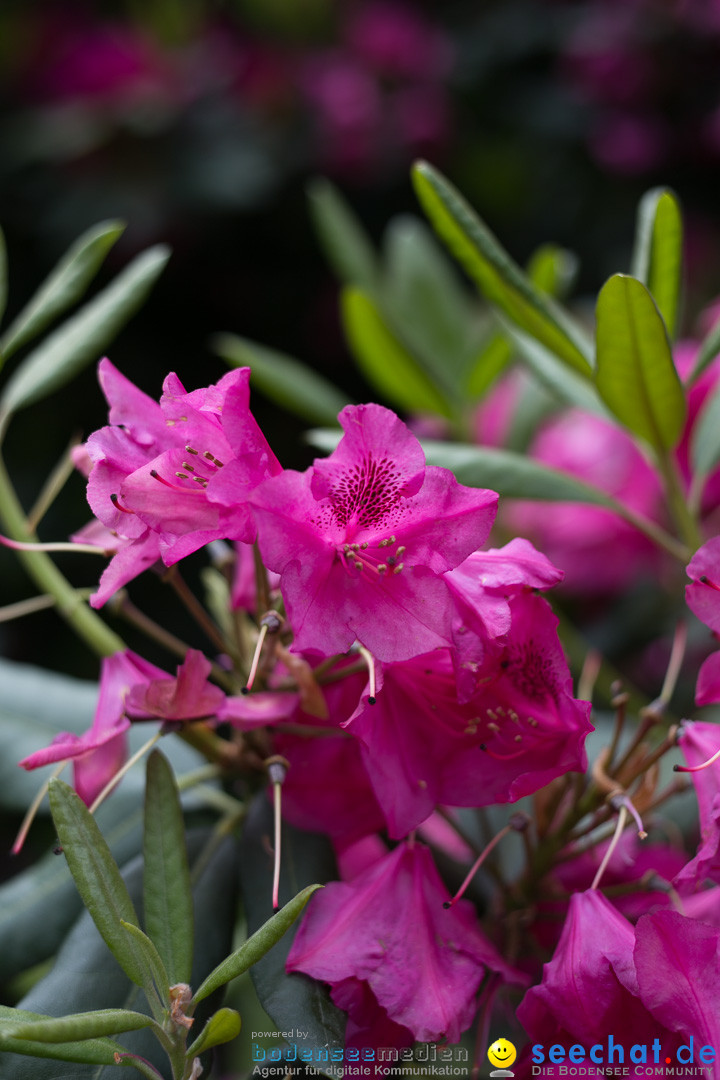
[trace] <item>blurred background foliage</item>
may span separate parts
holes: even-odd
[[[97,279],[100,288],[144,247],[162,240],[175,252],[150,300],[109,350],[114,364],[155,398],[167,371],[175,369],[189,389],[216,381],[225,368],[210,345],[215,333],[232,332],[298,358],[324,374],[350,399],[373,397],[351,357],[342,328],[337,279],[319,244],[307,199],[308,182],[321,175],[338,186],[377,246],[388,227],[387,258],[403,228],[396,215],[420,214],[408,175],[411,161],[424,156],[452,179],[522,265],[549,239],[578,254],[575,297],[592,296],[610,273],[628,266],[635,210],[643,191],[660,182],[674,187],[684,205],[687,276],[682,334],[694,329],[700,310],[720,291],[717,190],[720,161],[720,12],[710,0],[314,0],[173,0],[48,4],[5,0],[0,13],[0,213],[10,255],[10,318],[80,232],[101,219],[121,218],[128,226]],[[91,369],[10,426],[6,456],[21,495],[28,506],[72,434],[81,438],[105,422],[105,405]],[[57,619],[48,614],[0,626],[0,648],[6,656],[94,677],[95,661],[79,653]],[[304,424],[256,394],[253,409],[284,464],[303,467],[313,454],[298,441]],[[75,476],[44,522],[44,539],[64,537],[88,519],[82,480]],[[3,552],[3,603],[24,599],[32,590],[12,556]],[[97,577],[97,560],[72,559],[74,580],[91,585]]]

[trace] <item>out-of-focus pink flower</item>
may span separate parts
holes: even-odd
[[[442,905],[451,899],[434,865],[430,852],[424,845],[404,843],[349,883],[331,883],[311,901],[287,960],[288,971],[301,971],[330,984],[333,1001],[350,1011],[350,1020],[373,1041],[380,1023],[400,1025],[416,1040],[457,1042],[474,1017],[476,992],[487,970],[496,973],[509,982],[522,982],[522,977],[507,965],[480,931],[472,904],[462,900],[447,911]],[[365,1045],[380,1045],[370,1040]]]
[[[31,770],[48,764],[72,760],[74,764],[74,786],[78,794],[89,806],[124,763],[127,755],[126,732],[130,725],[125,709],[127,695],[135,688],[147,687],[151,680],[166,676],[161,670],[130,651],[122,651],[102,660],[98,701],[92,727],[80,737],[72,733],[59,733],[49,746],[30,755],[19,763],[24,769]]]
[[[348,48],[366,64],[384,76],[404,79],[441,80],[446,76],[452,59],[452,49],[449,39],[408,3],[372,2],[357,8],[344,28],[344,35]]]
[[[698,801],[700,824],[700,842],[695,856],[675,877],[676,887],[682,892],[693,892],[704,886],[708,880],[720,884],[720,761],[690,773]],[[701,721],[685,721],[682,726],[678,741],[688,766],[696,769],[712,759],[720,749],[720,725]]]
[[[258,540],[266,565],[281,575],[281,588],[295,636],[295,649],[321,651],[327,655],[346,652],[356,639],[381,660],[403,660],[449,643],[452,613],[450,595],[442,574],[460,563],[486,540],[495,513],[497,494],[460,485],[448,470],[426,466],[422,447],[393,412],[375,404],[346,407],[338,417],[346,433],[329,459],[318,460],[304,474],[288,470],[259,486],[252,499],[258,526]]]

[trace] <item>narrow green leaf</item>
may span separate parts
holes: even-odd
[[[14,1038],[8,1033],[21,1024],[41,1023],[53,1018],[29,1011],[0,1005],[0,1050],[4,1053],[12,1053],[81,1064],[98,1065],[114,1065],[114,1052],[123,1052],[124,1047],[108,1039],[91,1039],[52,1044],[26,1039]]]
[[[534,338],[524,333],[505,318],[500,315],[500,323],[508,340],[520,358],[545,388],[561,403],[608,417],[608,412],[599,397],[594,385],[558,360],[557,356]]]
[[[243,973],[265,955],[281,938],[302,912],[313,893],[323,885],[311,885],[304,889],[258,930],[237,950],[223,961],[204,981],[194,995],[194,1003],[200,1002],[215,990]]]
[[[229,1008],[220,1008],[208,1021],[198,1037],[188,1049],[187,1054],[188,1059],[194,1057],[217,1045],[228,1042],[237,1037],[241,1029],[241,1018],[238,1012]]]
[[[681,291],[683,230],[682,215],[677,197],[669,189],[655,188],[646,193],[639,205],[632,263],[632,275],[648,287],[664,320],[669,336],[673,338],[676,332]]]
[[[475,487],[489,488],[496,491],[502,496],[554,501],[568,501],[608,506],[614,506],[613,500],[602,491],[566,473],[546,466],[520,453],[481,446],[422,440],[428,464],[441,466],[450,469],[461,483]]]
[[[579,265],[575,254],[557,245],[548,243],[540,246],[532,255],[527,266],[528,276],[535,286],[552,297],[563,299],[570,293],[577,276]]]
[[[600,292],[597,305],[597,363],[596,384],[601,397],[623,425],[659,451],[671,450],[677,443],[682,433],[686,412],[685,394],[675,368],[664,322],[651,295],[641,282],[631,277],[619,274],[610,278]]]
[[[268,348],[234,334],[225,333],[214,336],[211,343],[214,351],[229,363],[237,367],[250,366],[252,384],[274,402],[307,422],[326,424],[336,422],[338,413],[350,400],[330,382],[301,362],[285,354]]]
[[[0,229],[0,319],[1,321],[6,309],[8,293],[8,275],[7,254],[4,233]],[[0,370],[4,361],[4,357],[0,354]]]
[[[193,955],[193,905],[185,840],[185,826],[176,782],[172,769],[161,752],[155,749],[148,759],[145,801],[144,840],[144,857],[146,869],[144,884],[144,914],[146,931],[161,957],[171,984],[190,981]]]
[[[153,1021],[148,1015],[124,1009],[104,1009],[55,1018],[47,1018],[17,1025],[8,1029],[6,1035],[11,1038],[48,1043],[64,1043],[97,1038],[141,1029],[152,1025]],[[4,1037],[1,1031],[0,1037]]]
[[[360,369],[374,388],[392,404],[408,412],[426,412],[447,416],[451,414],[450,407],[438,389],[419,366],[415,359],[388,327],[372,298],[357,288],[343,291],[341,311],[347,339]]]
[[[378,273],[377,260],[373,246],[360,221],[334,185],[324,179],[318,179],[308,184],[308,193],[311,212],[318,237],[327,259],[342,283],[371,289],[377,281]]]
[[[159,953],[153,942],[141,929],[121,919],[120,926],[132,937],[137,949],[137,956],[144,966],[143,985],[147,987],[154,984],[157,990],[159,999],[163,1006],[169,1008],[170,1004],[169,988],[174,983],[169,977]]]
[[[692,386],[720,352],[720,317],[713,325],[701,344],[691,373],[686,380],[686,386]]]
[[[33,338],[39,334],[59,316],[80,300],[102,264],[107,254],[124,230],[124,222],[108,221],[99,224],[86,231],[70,248],[0,339],[0,351],[6,359]]]
[[[137,947],[122,928],[121,921],[138,926],[137,915],[118,868],[94,819],[83,802],[68,785],[56,778],[50,780],[49,795],[52,815],[65,856],[77,888],[104,941],[132,982],[141,987],[147,987],[144,965],[137,951]]]
[[[169,258],[169,248],[157,245],[138,256],[101,292],[63,323],[25,358],[9,379],[0,400],[0,410],[4,413],[12,413],[48,395],[73,378],[85,366],[98,358],[144,301]]]
[[[469,397],[476,401],[482,398],[496,379],[507,366],[512,355],[512,350],[507,337],[496,332],[486,341],[476,357],[470,369],[466,382],[466,390]]]
[[[700,414],[693,426],[691,441],[691,454],[694,470],[703,475],[708,475],[720,461],[720,383],[712,391],[704,403]]]
[[[426,162],[420,162],[413,167],[413,180],[418,197],[429,219],[440,236],[489,300],[499,306],[522,330],[536,338],[570,366],[589,377],[591,373],[591,346],[569,315],[548,296],[536,287],[504,250],[493,235],[455,188]]]

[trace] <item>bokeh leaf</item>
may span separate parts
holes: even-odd
[[[98,358],[144,301],[168,260],[170,253],[165,245],[156,245],[138,256],[102,291],[56,329],[24,359],[8,380],[0,401],[0,412],[7,414],[19,410],[48,395],[69,381],[89,363]]]
[[[597,304],[597,363],[596,384],[601,397],[624,426],[661,452],[671,450],[681,438],[686,413],[685,395],[675,368],[665,325],[656,305],[647,288],[635,278],[618,274],[609,279],[600,292]]]
[[[535,286],[552,297],[562,299],[569,295],[575,282],[579,267],[577,256],[572,252],[557,245],[548,243],[540,246],[532,255],[527,265],[528,276]]]
[[[185,826],[175,777],[167,760],[160,751],[154,750],[148,759],[145,802],[144,837],[144,858],[147,869],[144,885],[144,915],[146,932],[160,954],[171,984],[188,983],[191,977],[193,953],[193,906],[185,838]]]
[[[377,260],[373,246],[360,221],[334,185],[325,179],[316,179],[309,184],[308,193],[311,212],[319,240],[329,262],[339,279],[346,284],[372,289],[376,283],[378,276]]]
[[[692,386],[720,352],[720,318],[718,318],[702,341],[691,373],[685,381],[688,386]]]
[[[537,288],[505,251],[494,236],[456,189],[436,170],[425,162],[418,162],[413,169],[413,180],[418,197],[433,227],[488,299],[499,307],[525,332],[536,338],[570,366],[589,377],[591,373],[591,345],[569,316],[546,294]]]
[[[360,368],[370,384],[384,397],[397,407],[408,412],[437,414],[449,417],[452,410],[443,395],[420,367],[414,357],[389,328],[372,297],[358,288],[344,290],[342,297],[342,315],[347,339]]]
[[[5,360],[39,334],[60,315],[79,301],[96,275],[107,254],[124,230],[124,223],[116,221],[102,222],[83,233],[66,253],[29,301],[18,314],[0,339],[0,350]]]
[[[237,367],[250,366],[252,384],[274,402],[307,422],[326,424],[336,422],[338,414],[350,400],[330,382],[301,362],[285,354],[265,347],[234,334],[225,333],[212,337],[212,348],[227,362]]]
[[[632,265],[632,275],[646,285],[652,295],[663,318],[670,338],[675,338],[681,294],[683,229],[682,216],[678,200],[672,191],[662,188],[655,188],[646,193],[639,205]]]
[[[703,404],[702,410],[695,422],[692,429],[691,444],[691,458],[695,471],[703,475],[708,475],[720,461],[720,383],[711,392]]]

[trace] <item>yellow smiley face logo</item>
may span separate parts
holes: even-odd
[[[493,1043],[488,1050],[487,1055],[491,1064],[499,1068],[506,1068],[512,1065],[516,1058],[517,1054],[515,1046],[506,1039],[500,1038]]]

